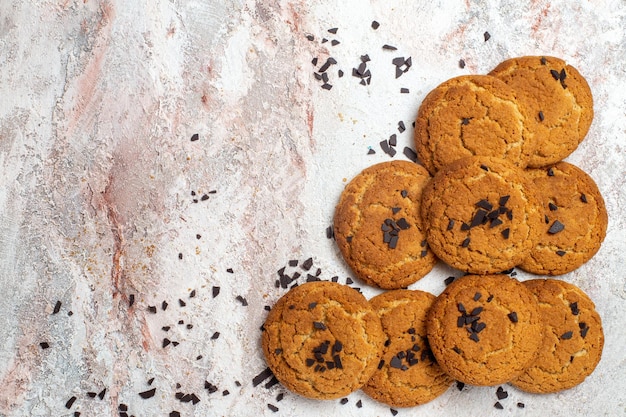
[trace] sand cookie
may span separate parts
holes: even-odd
[[[458,279],[449,285],[435,301],[428,315],[427,331],[431,349],[439,365],[452,377],[465,383],[476,385],[494,385],[507,382],[521,374],[534,361],[542,340],[544,327],[537,303],[532,293],[520,282],[505,275],[468,275]]]
[[[306,397],[320,399],[332,399],[345,396],[364,385],[377,367],[385,338],[379,318],[367,301],[359,292],[347,286],[330,282],[318,281],[306,283],[294,288],[278,300],[266,319],[262,339],[263,352],[269,367],[280,382],[292,391]]]
[[[420,217],[420,203],[423,188],[430,178],[428,172],[417,164],[405,161],[395,161],[376,164],[362,171],[346,186],[335,209],[334,222],[335,239],[342,254],[347,263],[357,276],[371,285],[386,289],[404,288],[426,275],[433,267],[436,262],[436,258],[427,246]]]
[[[436,296],[421,291],[395,290],[383,293],[371,299],[370,303],[381,319],[387,339],[377,370],[362,389],[366,394],[379,401],[395,407],[410,407],[428,402],[440,395],[449,388],[453,381],[435,362],[429,347],[426,332],[426,316]]]
[[[529,167],[542,167],[560,161],[574,151],[587,134],[594,115],[592,94],[589,85],[577,70],[559,58],[549,57],[527,56],[506,60],[489,73],[500,79],[515,90],[518,101],[531,116],[528,120],[527,127],[537,142],[535,150],[528,163]]]
[[[591,374],[599,362],[603,350],[604,338],[600,316],[596,311],[594,304],[582,290],[571,284],[555,279],[537,279],[523,282],[537,299],[546,329],[545,335],[537,358],[532,365],[511,383],[522,390],[534,393],[551,393],[571,388],[581,383],[587,376]]]
[[[518,267],[527,271],[538,274],[558,275],[572,271],[587,261],[597,253],[606,234],[608,219],[604,202],[596,184],[590,176],[572,164],[561,162],[549,168],[529,169],[525,172],[536,186],[541,203],[543,203],[544,215],[539,224],[532,226],[540,230],[539,239],[536,246]]]
[[[422,218],[429,246],[438,257],[453,267],[467,272],[480,274],[501,272],[517,265],[525,259],[536,244],[538,231],[533,228],[541,219],[540,208],[532,184],[525,178],[523,171],[506,161],[491,157],[470,157],[454,162],[438,172],[424,190],[422,201]]]
[[[455,160],[474,155],[499,157],[508,160],[517,166],[524,168],[534,150],[534,143],[526,127],[526,119],[529,117],[517,102],[514,90],[499,79],[485,75],[466,75],[450,79],[439,85],[426,96],[419,109],[415,127],[415,143],[420,160],[428,170],[432,174]]]

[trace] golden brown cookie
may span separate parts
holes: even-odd
[[[334,222],[334,233],[337,244],[345,260],[356,275],[371,285],[386,289],[395,289],[404,288],[426,275],[433,267],[436,262],[436,258],[427,246],[420,217],[420,202],[423,188],[430,178],[429,173],[422,167],[409,161],[393,161],[376,164],[362,171],[346,186],[335,209]]]
[[[518,376],[534,361],[541,343],[544,329],[538,305],[532,293],[520,282],[506,275],[466,275],[451,283],[435,301],[428,315],[427,329],[429,342],[433,353],[441,368],[458,381],[474,385],[494,385],[504,383]]]
[[[527,56],[506,60],[489,73],[500,79],[515,90],[518,102],[530,115],[527,125],[536,141],[535,150],[528,163],[528,167],[541,167],[550,165],[563,159],[575,150],[587,134],[594,115],[592,94],[589,85],[579,71],[561,59],[553,57]]]
[[[430,92],[420,106],[415,125],[415,141],[419,159],[432,175],[446,165],[460,158],[476,155],[481,156],[494,156],[509,160],[513,164],[522,168],[526,167],[530,156],[534,151],[534,142],[526,126],[526,121],[529,117],[523,108],[518,104],[514,90],[499,79],[486,75],[464,75],[445,81]]]
[[[423,404],[437,397],[447,390],[454,381],[435,362],[429,347],[426,331],[426,318],[435,296],[427,292],[406,290],[393,290],[381,294],[371,299],[370,303],[381,319],[382,325],[387,338],[378,369],[362,389],[370,397],[394,407],[409,407]]]
[[[578,287],[560,280],[552,279],[535,279],[523,283],[534,295],[537,299],[546,329],[537,359],[517,378],[510,383],[525,391],[535,393],[551,393],[571,388],[583,382],[586,377],[591,374],[599,362],[602,354],[604,339],[601,319],[589,297]]]
[[[331,399],[343,397],[356,390],[366,383],[377,367],[385,339],[380,320],[367,301],[357,290],[334,282],[318,281],[303,284],[294,288],[278,300],[270,312],[263,327],[262,344],[265,357],[269,367],[280,382],[292,391],[306,397],[320,399]]]
[[[450,164],[437,173],[424,190],[422,201],[422,218],[429,246],[438,257],[453,267],[463,271],[477,274],[498,273],[511,268],[522,262],[536,245],[538,230],[533,228],[542,217],[534,189],[521,170],[509,162],[493,157],[469,157]]]
[[[526,173],[536,186],[539,199],[543,205],[544,215],[534,227],[540,230],[538,243],[530,254],[519,266],[523,270],[537,274],[558,275],[572,271],[593,257],[599,249],[606,234],[608,219],[604,201],[597,186],[591,177],[579,168],[566,162],[560,162],[548,168],[527,169]]]

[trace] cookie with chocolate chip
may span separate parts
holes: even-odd
[[[387,338],[377,370],[362,389],[368,395],[376,400],[394,407],[411,407],[429,402],[447,390],[454,381],[439,367],[430,350],[426,332],[426,316],[436,297],[428,292],[405,290],[392,290],[371,298],[370,303],[381,319],[382,325]]]
[[[318,399],[331,399],[343,397],[363,386],[376,369],[386,339],[378,316],[363,295],[348,286],[326,281],[316,281],[299,285],[280,298],[271,310],[263,326],[262,345],[267,364],[278,380],[289,390],[306,397]]]
[[[588,132],[594,115],[592,94],[588,83],[578,70],[561,59],[547,56],[525,56],[507,60],[498,65],[489,74],[501,80],[515,90],[517,101],[531,117],[527,119],[526,126],[536,140],[536,146],[528,162],[528,167],[544,167],[562,160],[575,150]]]
[[[604,343],[604,338],[601,320],[593,302],[584,291],[572,284],[557,279],[537,279],[523,282],[524,286],[529,289],[537,300],[546,330],[538,356],[530,367],[510,383],[525,391],[535,393],[552,393],[571,388],[581,383],[593,372],[600,360]]]
[[[530,132],[527,128],[527,121],[530,117],[522,106],[518,103],[514,89],[498,78],[486,75],[465,75],[450,79],[440,84],[427,95],[419,108],[415,126],[415,142],[418,155],[420,160],[432,175],[446,165],[460,158],[471,156],[492,156],[506,159],[516,166],[524,168],[534,151],[535,143]]]
[[[421,206],[427,242],[437,257],[453,267],[466,272],[478,274],[498,273],[511,268],[522,262],[536,245],[539,230],[534,227],[542,216],[534,187],[525,176],[522,170],[509,162],[495,157],[472,157],[462,159],[448,165],[437,173],[424,189]]]
[[[455,379],[468,384],[488,386],[505,383],[519,376],[535,359],[543,338],[544,326],[537,301],[529,289],[520,282],[506,275],[467,275],[454,281],[438,296],[428,314],[427,329],[429,343],[434,356],[442,369]]]
[[[404,288],[426,275],[436,263],[436,258],[429,248],[424,235],[420,214],[420,204],[423,188],[430,179],[428,172],[422,166],[406,161],[391,161],[377,164],[367,168],[352,179],[342,192],[334,213],[334,237],[343,257],[356,276],[371,285],[386,289],[395,289]]]
[[[563,161],[547,168],[528,169],[525,173],[534,182],[540,201],[543,205],[543,216],[534,227],[540,230],[539,239],[527,258],[518,266],[524,270],[535,274],[558,275],[572,271],[591,259],[598,251],[606,235],[608,217],[603,198],[594,180],[585,172],[574,165]]]

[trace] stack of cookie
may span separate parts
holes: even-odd
[[[269,365],[279,381],[300,395],[322,399],[338,398],[360,388],[371,397],[392,406],[407,407],[422,404],[442,394],[455,380],[474,385],[495,385],[508,382],[528,392],[556,392],[580,384],[598,364],[604,343],[601,321],[592,301],[580,288],[557,279],[535,279],[522,282],[500,272],[516,267],[535,274],[558,275],[570,272],[590,259],[598,250],[606,234],[607,214],[601,194],[589,174],[561,159],[573,152],[587,133],[593,117],[592,95],[586,82],[576,69],[552,57],[525,57],[505,61],[488,75],[461,76],[444,82],[429,93],[421,105],[415,125],[415,141],[421,165],[399,160],[367,167],[346,186],[335,209],[334,236],[343,258],[356,275],[368,284],[388,290],[368,301],[354,289],[334,283],[314,281],[295,288],[280,299],[264,324],[263,347]],[[429,273],[439,259],[467,274],[448,285],[439,296],[406,288]]]

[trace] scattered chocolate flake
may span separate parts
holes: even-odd
[[[224,396],[228,396],[230,394],[229,390],[224,390],[223,392],[222,390],[222,395]]]
[[[219,338],[220,334],[220,332],[216,332],[218,331],[214,332],[212,336],[211,335],[211,340],[215,340]]]
[[[267,404],[267,405],[269,409],[273,412],[278,412],[279,410],[279,408],[270,403]]]
[[[340,44],[340,41],[339,41],[335,39],[334,38],[331,42],[332,47],[333,46],[337,46],[336,45]]]
[[[178,300],[180,307],[184,307],[186,306],[186,302],[181,299]]]
[[[152,388],[152,389],[142,392],[139,393],[139,396],[144,399],[148,399],[154,396],[156,392],[156,388]]]
[[[451,276],[447,278],[444,281],[444,285],[448,286],[450,284],[456,279],[454,276]]]
[[[559,81],[560,75],[559,77],[559,72],[557,70],[551,69],[550,72],[553,78],[557,81]]]
[[[545,118],[543,112],[541,111],[539,111],[538,114],[539,121],[543,122]]]
[[[236,298],[237,302],[238,300],[242,305],[243,306],[248,306],[248,304],[247,300],[243,297],[239,295]]]
[[[59,313],[62,303],[60,303],[62,302],[57,300],[52,313],[53,315]]]
[[[355,282],[349,277],[347,277],[346,280],[346,285],[350,285],[351,284]]]
[[[313,262],[312,258],[309,258],[303,262],[301,266],[302,269],[306,271],[310,270],[313,264]]]
[[[73,396],[66,402],[65,407],[68,409],[70,409],[73,405],[75,401],[77,398],[76,396]]]
[[[510,234],[510,230],[511,229],[507,228],[503,230],[502,231],[501,233],[504,238],[504,239],[508,239]]]
[[[507,315],[511,322],[516,323],[518,322],[518,317],[516,312],[512,312]]]
[[[182,260],[183,258],[183,254],[181,253],[178,254],[178,259]]]
[[[525,404],[521,402],[518,402],[517,405],[518,408],[525,408]]]
[[[362,408],[362,401],[360,400],[359,399],[356,403],[356,407],[358,408]]]
[[[486,31],[483,35],[484,35],[484,40],[485,42],[489,40],[491,37],[490,33]]]
[[[340,404],[344,405],[349,402],[348,398],[343,398],[340,400]]]
[[[272,376],[273,376],[273,374],[269,367],[266,367],[266,368],[253,378],[252,383],[253,381],[253,387],[255,387],[268,378]],[[206,387],[206,383],[205,383],[205,389]]]
[[[411,91],[407,88],[401,88],[400,91],[401,94],[407,94]]]
[[[213,286],[212,289],[212,297],[215,298],[219,295],[220,291],[220,287],[218,286]]]
[[[339,29],[335,27],[335,28],[328,29],[328,32],[332,34],[336,34],[338,30]]]
[[[448,223],[447,230],[452,230],[454,226],[455,222],[453,219],[450,219]]]
[[[403,152],[403,153],[407,158],[413,162],[417,162],[417,152],[412,149],[408,147],[404,147]]]
[[[397,144],[397,136],[396,134],[393,134],[389,137],[388,141],[389,145],[393,147],[395,147]]]
[[[315,39],[313,35],[309,34],[310,35],[306,35],[306,39],[310,41],[314,41],[314,39]]]
[[[390,408],[390,413],[391,411],[392,416],[396,416],[398,413],[398,411],[396,409]]]
[[[502,409],[504,408],[500,402],[499,401],[495,403],[494,406],[497,409]]]
[[[157,310],[156,306],[148,306],[148,311],[151,313],[156,314]]]
[[[334,236],[333,226],[328,226],[326,229],[326,237],[329,239],[333,238]]]
[[[460,59],[459,62],[459,67],[462,69],[464,69],[466,64],[464,60],[465,59]]]
[[[205,381],[204,386],[204,388],[208,390],[209,393],[213,393],[217,391],[218,389],[218,387],[211,383],[207,381]]]
[[[398,124],[398,131],[401,133],[403,133],[406,129],[405,125],[403,121],[399,121]]]
[[[378,22],[374,20],[373,22],[372,20],[371,27],[372,29],[376,30],[378,29],[380,25],[379,22]]]
[[[462,391],[465,385],[466,384],[460,381],[456,381],[456,386],[459,391]]]
[[[586,195],[583,193],[581,193],[580,199],[583,203],[587,203],[588,201]]]
[[[132,307],[135,301],[135,296],[134,294],[130,294],[129,297],[129,307]]]
[[[344,73],[342,70],[338,70],[338,76],[339,78],[343,77]]]
[[[465,247],[464,248],[468,247],[470,242],[470,238],[468,236],[466,239],[465,238],[461,244],[461,247]]]
[[[505,391],[501,386],[497,388],[496,395],[498,399],[499,401],[508,397],[508,393],[509,392]]]
[[[572,331],[568,331],[561,335],[560,338],[563,340],[568,340],[572,338],[573,334],[573,332]]]
[[[171,411],[169,415],[169,417],[179,417],[181,416],[180,412],[176,411]]]
[[[386,44],[382,46],[383,51],[384,50],[388,50],[393,51],[397,50],[397,47],[390,45]]]
[[[41,342],[40,345],[41,349],[45,349],[44,350],[49,348],[49,343],[45,342]]]
[[[557,220],[555,220],[553,224],[550,227],[548,231],[549,234],[555,234],[561,232],[565,227],[562,223]]]
[[[558,208],[559,207],[552,203],[549,203],[548,206],[550,211],[556,211]]]
[[[199,140],[199,135],[200,134],[196,133],[192,135],[190,140],[193,142]]]
[[[375,150],[370,147],[369,146],[367,154],[370,155],[371,155],[376,153]]]

